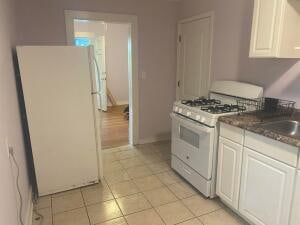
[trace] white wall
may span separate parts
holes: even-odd
[[[16,89],[14,70],[12,62],[12,49],[14,45],[16,36],[14,16],[14,0],[0,0],[0,176],[1,180],[0,191],[0,225],[15,225],[19,224],[17,214],[19,203],[17,196],[15,181],[16,170],[11,168],[11,160],[8,158],[6,144],[6,140],[8,140],[9,145],[14,148],[15,156],[20,167],[20,183],[21,191],[24,203],[22,217],[26,220],[28,209],[29,194],[30,188],[28,181],[27,171],[20,119]]]
[[[106,43],[107,49],[106,57],[107,63],[107,85],[116,101],[118,105],[123,104],[128,104],[129,95],[128,70],[128,39],[130,30],[129,29],[129,25],[123,24],[108,24],[107,29]]]
[[[100,36],[105,36],[106,40],[106,62],[107,82],[107,86],[111,92],[116,101],[118,105],[123,104],[128,104],[129,95],[128,86],[129,88],[128,77],[128,39],[130,30],[130,26],[126,24],[107,23],[106,25],[100,21],[75,21],[74,26],[75,32],[79,32],[88,33],[95,37]]]
[[[106,31],[106,27],[104,22],[100,21],[89,21],[83,20],[85,21],[79,20],[75,20],[74,23],[74,31],[77,32],[88,32],[97,36],[102,36],[104,35]]]

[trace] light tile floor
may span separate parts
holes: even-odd
[[[176,173],[170,168],[171,152],[169,142],[157,142],[157,143],[142,145],[134,147],[121,147],[104,151],[104,170],[105,178],[103,182],[99,184],[52,195],[40,198],[35,206],[36,211],[43,216],[42,225],[165,225],[179,224],[182,225],[234,225],[247,224],[230,210],[223,205],[218,199],[211,200],[205,198]],[[38,219],[38,215],[34,215],[33,221],[33,225],[39,225],[41,221]]]

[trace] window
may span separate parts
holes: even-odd
[[[86,47],[91,45],[91,40],[87,37],[75,37],[74,41],[74,45],[77,46],[81,46]]]

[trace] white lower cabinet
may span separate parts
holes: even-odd
[[[300,170],[298,170],[297,175],[295,189],[294,197],[293,198],[292,211],[290,225],[300,225]]]
[[[217,185],[216,190],[217,194],[222,200],[235,209],[238,209],[239,196],[240,178],[242,160],[242,156],[243,146],[225,138],[221,137],[219,139],[218,161],[218,165],[217,172],[218,173],[217,180]]]
[[[294,184],[294,180],[296,169],[292,167],[271,158],[245,147],[244,146],[243,155],[243,160],[241,182],[239,208],[239,212],[255,224],[260,225],[288,225],[291,207]]]

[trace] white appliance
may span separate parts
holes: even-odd
[[[89,48],[66,46],[19,46],[17,49],[21,80],[24,98],[32,152],[38,191],[39,196],[50,194],[66,190],[99,182],[99,180],[102,176],[100,146],[100,113],[97,108],[97,95],[95,66],[93,59],[93,50]]]
[[[174,103],[173,110],[171,114],[172,122],[172,167],[197,189],[207,197],[211,198],[215,197],[215,191],[217,156],[218,132],[218,127],[217,125],[218,117],[226,115],[236,114],[241,111],[248,110],[239,107],[236,101],[241,98],[248,99],[261,97],[263,94],[263,88],[254,85],[232,81],[216,81],[212,85],[208,99],[202,97],[198,99],[178,101]]]

